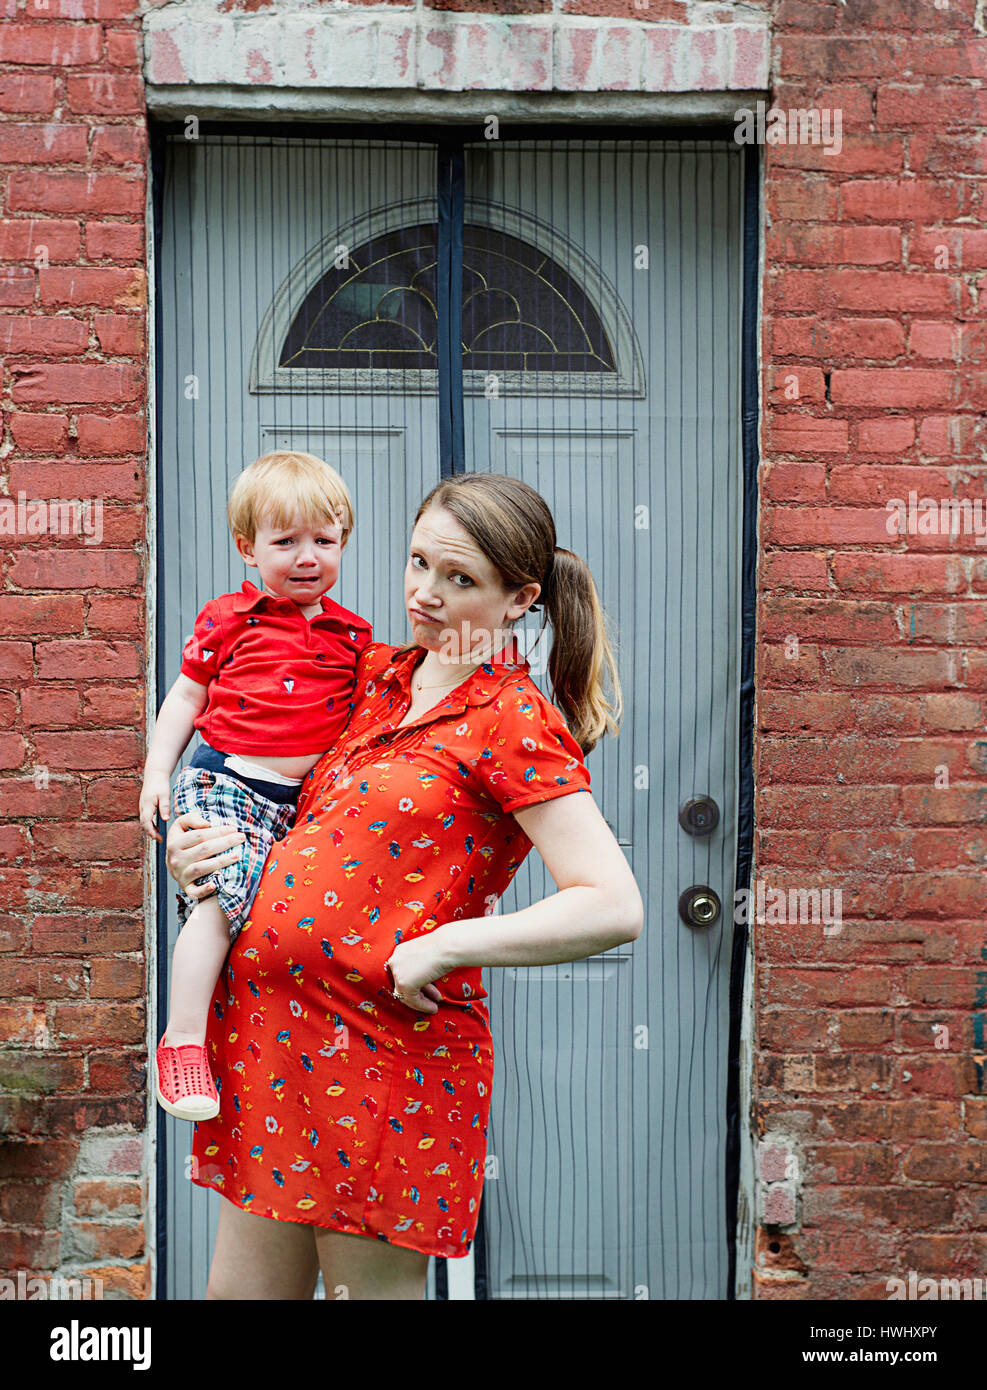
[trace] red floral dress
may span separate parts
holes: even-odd
[[[488,916],[532,847],[511,811],[590,787],[585,762],[558,709],[536,688],[514,643],[411,725],[396,728],[411,702],[410,675],[425,653],[373,643],[358,658],[352,721],[304,781],[295,824],[270,855],[249,918],[232,948],[213,997],[207,1046],[222,1105],[216,1119],[196,1124],[192,1181],[218,1190],[238,1206],[271,1218],[329,1227],[447,1258],[467,1255],[475,1234],[483,1181],[494,1054],[480,966],[457,969],[435,981],[444,999],[435,1015],[418,1012],[392,999],[384,966],[397,943],[428,932],[444,921]]]

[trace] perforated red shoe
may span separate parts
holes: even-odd
[[[194,1122],[213,1118],[219,1111],[219,1100],[207,1059],[205,1046],[190,1044],[173,1047],[160,1043],[156,1049],[157,1072],[157,1101],[164,1109],[178,1118]]]

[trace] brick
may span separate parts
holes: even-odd
[[[39,642],[36,649],[39,679],[79,680],[92,677],[101,678],[135,678],[140,672],[139,652],[135,644],[123,642],[83,641],[58,641]],[[4,601],[0,598],[0,613]]]
[[[144,179],[106,172],[97,174],[13,171],[8,177],[7,211],[77,213],[90,215],[109,214],[143,215],[145,199]]]
[[[65,306],[72,305],[96,305],[110,307],[141,307],[146,305],[146,274],[141,267],[113,268],[75,268],[53,268],[39,271],[40,295],[42,304]]]
[[[19,769],[24,762],[27,751],[27,746],[21,734],[8,732],[9,733],[0,733],[0,769]]]
[[[80,414],[77,421],[78,447],[80,454],[91,457],[104,455],[109,456],[136,453],[142,454],[146,446],[146,422],[143,417],[118,414],[108,416]]]
[[[123,355],[138,357],[145,349],[144,325],[140,316],[132,315],[95,315],[95,328],[103,352],[110,356]]]
[[[32,859],[33,848],[28,836],[26,827],[20,826],[0,826],[0,859],[12,864]]]
[[[916,437],[916,426],[913,418],[886,416],[877,419],[861,420],[857,422],[857,446],[860,452],[899,455],[912,448]]]
[[[0,963],[1,994],[14,998],[35,998],[41,1002],[64,998],[83,998],[87,995],[86,980],[81,964],[74,960],[32,959],[19,961],[16,957],[5,957]]]
[[[143,628],[143,604],[135,599],[98,596],[90,600],[86,617],[87,629],[91,634],[115,632],[125,633],[129,635],[140,634]],[[86,716],[98,723],[110,722],[88,710]]]
[[[12,266],[0,268],[0,307],[25,307],[33,304],[35,297],[35,271],[29,267]]]
[[[94,1000],[100,998],[122,1000],[140,996],[143,991],[143,970],[140,961],[121,959],[94,959],[91,964],[91,996]]]
[[[54,770],[85,770],[135,767],[140,761],[140,744],[137,732],[119,729],[67,732],[38,732],[33,736],[38,761]]]
[[[59,1263],[60,1237],[57,1233],[6,1229],[0,1228],[0,1266],[8,1271],[23,1269],[36,1273],[55,1269]]]
[[[969,1183],[987,1182],[987,1150],[981,1145],[941,1144],[917,1142],[905,1152],[903,1159],[904,1174],[907,1178],[918,1181]]]
[[[144,1249],[144,1235],[142,1222],[96,1222],[68,1221],[66,1225],[65,1234],[77,1259],[99,1259],[111,1257],[134,1258],[142,1254]]]
[[[54,110],[55,78],[47,74],[30,74],[22,72],[9,72],[0,75],[0,111],[17,114],[47,114]]]
[[[32,834],[38,862],[48,858],[59,858],[67,860],[82,860],[109,861],[121,859],[140,859],[144,851],[139,824],[129,822],[105,822],[94,824],[87,821],[66,823],[59,825],[36,825]]]
[[[832,573],[837,587],[841,592],[884,593],[906,596],[916,594],[950,594],[959,592],[967,586],[961,562],[957,557],[931,555],[879,554],[858,551],[832,557]]]
[[[139,35],[131,30],[108,30],[106,40],[107,61],[114,66],[133,68],[137,67],[140,58],[139,47]]]
[[[146,157],[147,147],[146,131],[140,126],[109,125],[99,126],[94,129],[92,160],[94,165],[105,163],[120,165],[135,163],[142,164]]]
[[[59,1137],[84,1133],[91,1129],[122,1125],[136,1126],[145,1124],[146,1102],[142,1096],[105,1097],[77,1097],[56,1095],[40,1097],[5,1097],[0,1094],[0,1123],[8,1132],[25,1136],[48,1135]]]
[[[14,413],[9,418],[11,432],[18,449],[28,452],[57,451],[66,450],[68,443],[68,416],[60,414],[40,414]]]
[[[90,261],[108,259],[125,264],[133,264],[144,255],[144,229],[142,224],[106,223],[89,221],[85,227],[86,255]]]
[[[139,777],[102,777],[93,779],[87,786],[87,813],[90,819],[128,819],[138,816],[138,803],[141,781]]]
[[[0,62],[7,64],[32,65],[44,67],[87,65],[99,62],[102,38],[101,29],[98,24],[60,24],[48,22],[43,24],[11,23],[0,30]]]
[[[143,689],[135,687],[106,686],[88,688],[84,693],[82,717],[86,725],[92,727],[115,727],[126,726],[143,729],[144,701]]]
[[[145,1057],[139,1054],[107,1053],[89,1052],[89,1087],[91,1091],[118,1095],[141,1094],[147,1084],[146,1063]]]
[[[80,1178],[74,1183],[74,1206],[78,1217],[89,1217],[140,1218],[143,1208],[143,1194],[141,1184],[130,1180],[115,1180]]]
[[[19,635],[33,635],[40,632],[53,633],[69,633],[81,631],[83,616],[83,599],[77,595],[47,595],[35,596],[4,594],[0,596],[0,630],[10,636]],[[68,646],[84,644],[53,643],[52,646]]]
[[[76,1002],[57,1002],[51,1007],[53,1036],[59,1040],[68,1042],[105,1044],[112,1041],[135,1044],[140,1043],[144,1036],[144,1012],[142,1004],[103,1004]]]
[[[89,498],[135,500],[143,495],[143,478],[132,464],[87,460],[65,463],[47,460],[34,460],[11,464],[11,492],[23,491],[30,497],[57,496],[61,498]],[[74,551],[64,547],[51,557],[53,565],[70,564],[77,560],[81,566],[98,564],[99,549],[89,547]],[[89,534],[96,535],[98,524],[94,513],[89,523]]]
[[[36,782],[35,777],[25,778],[0,778],[0,816],[9,818],[21,816],[36,819],[52,818],[58,819],[66,815],[80,814],[82,810],[82,793],[77,779],[50,773],[47,785]]]
[[[16,552],[8,577],[20,588],[33,589],[131,588],[138,583],[140,572],[140,558],[133,553],[111,551],[93,547],[79,550],[37,551],[24,550]],[[90,471],[90,481],[94,480],[103,470]]]
[[[0,127],[0,160],[4,165],[27,164],[34,165],[47,164],[85,163],[88,156],[88,127],[84,125],[54,124],[19,124],[9,123]]]
[[[88,916],[73,913],[67,916],[41,915],[34,920],[33,942],[36,952],[105,956],[111,952],[134,952],[142,949],[144,942],[143,922],[115,914],[96,914]]]
[[[80,354],[88,350],[89,326],[79,320],[61,316],[55,317],[32,315],[28,316],[0,316],[0,350],[9,354],[30,354],[65,355]]]
[[[911,367],[907,370],[881,369],[855,369],[837,370],[832,373],[830,393],[833,403],[839,405],[881,405],[891,407],[925,408],[949,403],[954,393],[954,379],[952,373]]]
[[[7,1225],[55,1231],[60,1227],[62,1187],[61,1183],[11,1182],[0,1185],[0,1220]]]
[[[138,75],[103,72],[82,76],[69,76],[66,81],[69,106],[73,112],[117,115],[140,114],[142,110],[142,85]]]
[[[6,641],[0,640],[0,664],[7,680],[29,680],[34,677],[33,647],[30,642]]]
[[[13,381],[12,398],[19,404],[33,401],[63,403],[123,403],[137,399],[143,391],[142,370],[114,364],[88,365],[53,365],[38,364],[30,367],[11,366]]]
[[[123,19],[136,15],[138,7],[138,0],[45,0],[42,8],[42,0],[28,0],[27,11],[33,17],[53,18],[110,20]]]
[[[43,247],[49,261],[77,261],[80,253],[80,231],[77,223],[68,220],[24,218],[0,221],[0,256],[5,261],[29,261],[33,263],[41,256]]]
[[[868,219],[874,221],[914,221],[925,224],[953,220],[964,212],[964,204],[959,186],[933,179],[905,178],[899,180],[887,179],[848,180],[840,185],[840,203],[843,214],[849,219]]]
[[[847,420],[832,419],[826,420],[808,415],[792,416],[786,415],[780,418],[774,416],[770,431],[770,443],[772,450],[780,453],[801,454],[811,458],[819,452],[845,454],[849,444],[849,424]]]
[[[78,1141],[71,1140],[54,1140],[37,1141],[8,1138],[0,1148],[0,1177],[6,1180],[32,1178],[63,1177],[69,1174],[75,1165],[79,1149]]]

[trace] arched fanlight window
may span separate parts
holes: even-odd
[[[367,235],[352,251],[343,236],[327,240],[291,272],[264,319],[251,364],[251,392],[363,392],[385,386],[426,393],[438,390],[438,228],[435,220],[407,220]],[[466,220],[463,241],[463,383],[466,394],[482,394],[489,374],[496,374],[501,393],[642,395],[640,355],[628,321],[610,284],[564,242],[549,249],[504,227]]]
[[[309,293],[293,320],[282,346],[278,365],[282,368],[436,368],[438,228],[435,222],[400,228],[370,239],[349,255],[347,267],[329,269]],[[543,253],[515,237],[484,226],[465,225],[463,243],[463,369],[499,372],[544,371],[615,372],[614,354],[598,315],[572,277]]]

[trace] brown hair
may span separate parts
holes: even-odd
[[[352,499],[343,479],[333,467],[317,456],[301,451],[286,450],[268,453],[247,466],[236,478],[228,503],[228,521],[232,535],[243,535],[253,545],[258,526],[268,522],[274,528],[288,527],[296,510],[312,526],[338,522],[342,528],[341,547],[345,546],[355,523]]]
[[[499,573],[505,590],[537,582],[542,590],[531,611],[543,608],[542,631],[551,619],[553,638],[547,665],[553,698],[584,755],[592,750],[604,733],[617,734],[622,714],[622,695],[606,617],[590,570],[581,556],[557,546],[554,518],[542,495],[522,480],[503,474],[474,473],[454,475],[435,486],[423,500],[415,516],[415,525],[430,506],[447,508]],[[613,693],[613,704],[607,699],[601,679],[605,667]]]

